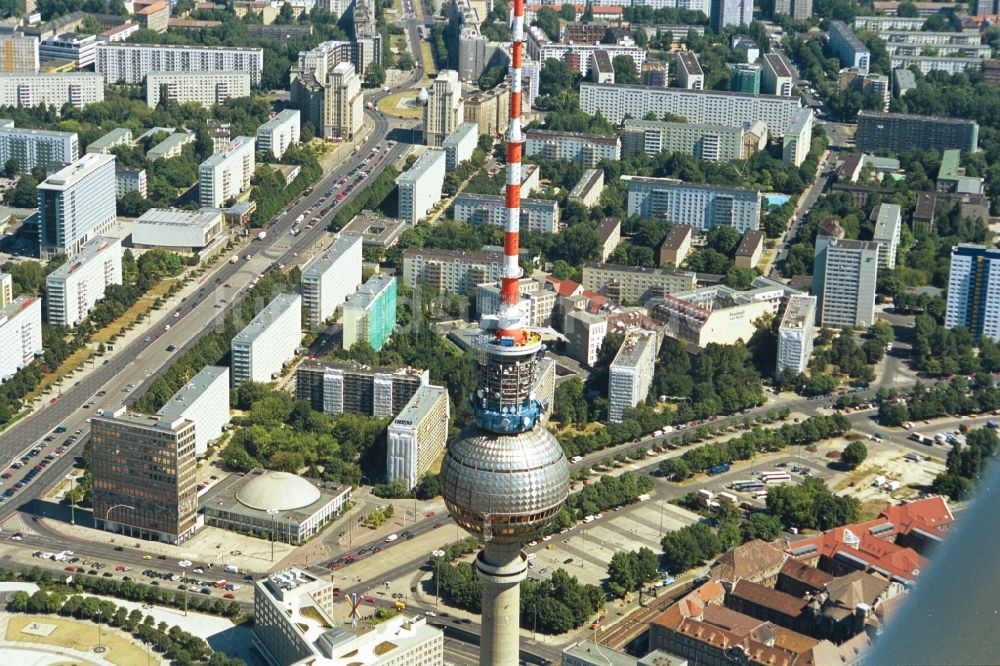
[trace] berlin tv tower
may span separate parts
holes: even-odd
[[[476,560],[476,570],[483,582],[480,666],[516,666],[519,659],[519,584],[527,577],[527,558],[520,545],[536,537],[554,518],[567,498],[569,469],[560,444],[538,421],[543,407],[532,392],[537,372],[537,356],[542,347],[540,334],[525,329],[525,314],[520,302],[519,238],[522,137],[521,129],[522,59],[524,32],[524,0],[514,0],[512,25],[510,121],[506,139],[506,221],[499,312],[484,316],[480,323],[482,330],[474,345],[479,386],[471,401],[476,422],[448,446],[441,470],[441,488],[447,507],[458,524],[485,543]]]

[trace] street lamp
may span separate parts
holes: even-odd
[[[275,526],[274,517],[278,512],[278,510],[272,508],[267,510],[267,512],[270,517],[271,521],[271,528],[270,532],[271,540],[271,561],[273,564],[274,558],[274,536]]]
[[[112,510],[120,507],[129,509],[133,511],[137,511],[137,509],[133,506],[125,504],[117,504],[111,506],[106,512],[105,523],[109,522],[109,517]],[[106,524],[105,525],[106,530]]]
[[[101,623],[102,611],[98,610],[95,614],[97,619],[98,629],[98,648],[102,648],[101,629]]]

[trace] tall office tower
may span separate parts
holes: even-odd
[[[39,243],[41,258],[47,259],[60,252],[73,257],[92,236],[103,234],[116,223],[116,188],[115,159],[114,155],[86,154],[81,158],[50,176],[38,186],[39,218]]]
[[[363,123],[364,102],[361,92],[361,79],[351,63],[339,63],[331,70],[324,100],[324,132],[327,137],[337,137],[350,140],[360,131]]]
[[[453,70],[442,70],[438,75],[432,86],[423,115],[423,124],[424,136],[426,145],[434,147],[441,147],[444,141],[457,127],[464,119],[464,107],[461,95],[461,85],[458,72]]]
[[[482,332],[474,342],[480,387],[472,398],[476,422],[449,445],[440,472],[442,495],[457,524],[486,543],[476,559],[476,570],[483,582],[482,620],[479,662],[481,666],[516,666],[519,658],[520,582],[527,577],[527,558],[520,545],[544,530],[564,504],[568,490],[568,465],[557,439],[538,422],[544,408],[533,393],[542,338],[537,333],[526,331],[519,295],[519,245],[521,158],[524,141],[521,130],[521,70],[524,33],[524,0],[513,0],[509,114],[507,141],[507,205],[500,307],[497,315],[486,315],[481,319]]]
[[[727,27],[744,25],[749,26],[752,21],[753,7],[753,0],[711,0],[710,28],[717,34],[721,34]]]
[[[197,502],[195,444],[195,422],[182,418],[171,420],[145,414],[127,412],[124,406],[113,413],[93,417],[91,423],[94,521],[97,528],[140,538],[177,544],[189,538],[196,529]]]
[[[1000,272],[1000,250],[972,244],[961,244],[952,248],[951,262],[945,318],[945,327],[964,326],[978,339],[985,337],[1000,341]]]
[[[787,367],[800,374],[806,370],[813,348],[813,339],[815,331],[815,320],[817,300],[815,296],[794,295],[789,298],[779,326],[775,377],[779,376]]]
[[[655,332],[639,330],[629,332],[609,368],[608,409],[608,420],[617,424],[623,421],[625,412],[646,399],[653,378],[657,349],[657,337]]]
[[[0,72],[8,74],[39,73],[39,39],[35,36],[5,35],[0,38]]]
[[[834,328],[847,327],[868,327],[874,323],[875,292],[878,269],[879,244],[872,241],[849,240],[823,234],[822,229],[816,240],[812,293],[818,297],[819,312],[818,317],[820,325]]]
[[[362,283],[363,245],[363,236],[339,236],[331,246],[322,254],[309,261],[301,271],[301,287],[303,302],[307,312],[306,323],[310,329],[317,329],[331,316]]]

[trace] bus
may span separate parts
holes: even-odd
[[[732,485],[732,489],[738,492],[752,492],[762,490],[764,486],[763,482],[756,480],[744,480],[735,482]]]
[[[739,500],[737,496],[725,491],[721,491],[715,496],[719,499],[725,499],[731,502],[735,505],[739,505]]]
[[[764,484],[771,484],[787,482],[791,480],[791,475],[786,472],[766,472],[761,475],[761,479]]]
[[[756,492],[751,496],[755,500],[766,500],[768,495],[767,491],[760,491]]]

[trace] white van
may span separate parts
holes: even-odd
[[[226,565],[224,569],[226,573],[239,573],[239,568],[233,565]]]
[[[385,538],[385,542],[389,543],[394,541],[398,539],[398,535],[396,534],[391,534]]]

